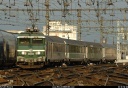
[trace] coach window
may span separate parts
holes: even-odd
[[[77,47],[78,46],[74,46],[74,53],[76,53]]]
[[[82,46],[80,46],[80,53],[82,53]]]
[[[56,52],[58,51],[58,47],[57,47],[56,43],[53,43],[53,51]]]
[[[69,52],[72,52],[72,48],[73,48],[70,44],[69,46]]]
[[[79,53],[80,48],[81,47],[77,46],[77,53]]]
[[[72,52],[73,47],[70,45],[69,46],[69,52]]]
[[[75,54],[77,51],[77,46],[75,46]]]
[[[98,51],[99,48],[95,48],[94,52],[96,53],[100,53]]]
[[[74,53],[75,51],[75,46],[73,45],[71,45],[71,53]]]
[[[78,45],[77,48],[77,54],[79,51],[80,47]]]
[[[57,44],[58,52],[62,51],[60,49],[60,44]]]
[[[66,45],[62,44],[61,43],[61,48],[60,46],[61,52],[65,52],[65,47],[64,46]]]
[[[76,53],[78,49],[76,45],[75,48],[75,53]]]
[[[83,53],[83,46],[81,46],[81,53]]]
[[[72,52],[72,48],[69,44],[69,52]]]

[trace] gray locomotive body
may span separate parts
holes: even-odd
[[[16,61],[16,39],[15,35],[2,30],[0,30],[0,66],[3,67],[7,66],[11,66],[15,65]]]

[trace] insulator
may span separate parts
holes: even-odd
[[[81,17],[81,10],[78,9],[77,12],[77,17]]]
[[[112,1],[110,0],[109,0],[107,5],[113,5]]]
[[[30,30],[29,26],[26,30],[26,32],[29,32]]]
[[[25,2],[24,5],[25,6],[29,6],[29,2]]]

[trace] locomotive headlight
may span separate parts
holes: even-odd
[[[20,58],[20,61],[24,61],[23,57],[21,60]]]
[[[40,55],[40,54],[39,50],[37,53],[36,51],[36,55]]]
[[[38,61],[42,61],[41,57],[40,59],[39,57]]]
[[[22,54],[23,55],[26,53],[23,51]]]
[[[22,55],[26,55],[26,52],[24,51],[22,51]]]
[[[37,59],[34,59],[34,62],[37,62]]]

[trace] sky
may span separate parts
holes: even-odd
[[[103,30],[105,33],[103,34],[106,39],[107,37],[108,43],[113,43],[113,37],[115,43],[117,38],[116,36],[117,34],[111,32],[113,32],[117,31],[117,20],[121,20],[124,26],[127,27],[128,23],[126,20],[128,19],[128,14],[127,16],[128,10],[128,0],[49,0],[49,8],[52,9],[59,9],[61,10],[65,8],[65,10],[68,9],[70,9],[70,11],[64,11],[66,12],[58,11],[51,11],[49,12],[50,18],[48,19],[53,20],[58,20],[63,21],[70,25],[78,25],[77,21],[78,19],[77,15],[77,11],[71,11],[71,9],[86,9],[83,11],[81,11],[81,29],[82,35],[81,33],[82,40],[93,42],[100,42],[100,33],[101,21],[97,21],[102,18],[103,18],[102,25],[104,27]],[[32,13],[31,13],[27,11],[16,11],[16,9],[44,9],[42,10],[46,9],[45,2],[45,0],[0,0],[0,29],[5,30],[23,30],[27,27],[29,27],[33,24],[32,23],[30,19],[30,15],[35,14],[32,16],[36,19],[38,19],[35,23],[37,27],[41,30],[42,30],[43,26],[46,25],[46,20],[45,16],[46,12],[44,11],[32,11]],[[74,20],[74,22],[69,22],[66,20]],[[65,2],[68,6],[66,8],[64,5]],[[64,13],[66,14],[66,17],[63,17]],[[29,6],[25,6],[25,3],[29,4],[27,5]],[[123,9],[126,8],[126,10],[120,10]],[[98,1],[99,3],[99,4],[97,3]],[[107,10],[110,9],[112,10]],[[114,10],[117,9],[119,10]],[[99,12],[98,10],[99,8]]]

